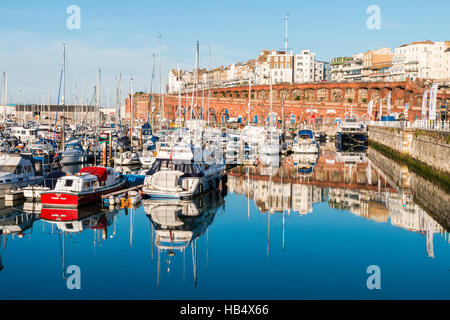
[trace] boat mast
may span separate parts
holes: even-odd
[[[252,82],[252,78],[250,75],[249,80],[249,90],[248,99],[249,97],[248,106],[248,125],[250,125],[251,121],[251,92]]]
[[[2,99],[2,104],[4,109],[2,112],[2,118],[4,122],[5,120],[6,116],[7,92],[7,77],[6,72],[3,72],[3,82]]]
[[[195,76],[196,82],[195,86],[196,92],[196,102],[195,107],[198,114],[198,91],[199,73],[199,43],[197,40],[196,45],[196,78]]]
[[[131,77],[130,84],[130,140],[131,148],[132,150],[133,142],[132,138],[133,120],[133,83],[133,77]]]
[[[178,115],[179,123],[179,127],[180,129],[182,124],[181,121],[181,89],[179,86],[178,91]],[[181,71],[179,67],[177,67],[177,78],[180,77],[181,73]]]
[[[207,118],[208,116],[207,123],[209,127],[210,115],[210,104],[211,86],[211,49],[209,45],[208,44],[208,49],[209,57],[208,61],[209,65],[208,80],[208,92],[207,109],[208,107],[207,114]]]
[[[100,95],[101,89],[101,70],[99,67],[98,74],[97,92],[97,101],[96,111],[98,118],[97,125],[100,126],[102,125],[102,120],[100,114],[100,105],[101,93]]]
[[[149,102],[148,113],[147,122],[149,123],[150,118],[151,106],[153,91],[153,83],[155,71],[155,54],[153,54],[153,66],[152,71],[151,84],[150,89]],[[152,122],[152,126],[153,128],[153,124]],[[153,116],[152,118],[154,118]]]
[[[63,113],[64,119],[63,123],[65,123],[66,113],[65,96],[65,88],[66,80],[65,63],[65,58],[66,60],[65,54],[66,44],[63,44],[63,88],[62,101]]]
[[[161,67],[161,36],[162,35],[158,36],[158,50],[159,70],[159,118],[160,130],[162,130],[162,114],[163,110],[162,105],[162,86]]]
[[[62,77],[63,85],[62,105],[63,109],[63,121],[61,139],[61,149],[64,149],[65,143],[65,123],[66,115],[65,96],[65,79],[66,75],[65,68],[65,54],[66,44],[63,44],[63,71],[62,69],[63,75],[63,79]],[[56,132],[56,128],[55,126],[55,130]]]

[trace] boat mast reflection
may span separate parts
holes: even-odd
[[[53,226],[56,226],[59,232],[57,232],[60,248],[62,271],[62,279],[66,281],[66,235],[78,234],[88,230],[94,230],[94,248],[103,241],[108,240],[108,227],[114,224],[114,231],[110,238],[114,237],[116,230],[116,220],[117,210],[108,211],[104,211],[97,205],[91,205],[78,208],[79,209],[53,208],[41,208],[41,218],[44,224],[46,223],[52,225],[52,235],[53,233]],[[72,217],[74,216],[79,217],[76,219],[67,219],[67,217]]]
[[[170,271],[171,258],[175,256],[177,252],[183,253],[183,279],[185,279],[185,261],[186,250],[191,245],[193,267],[194,285],[196,288],[198,279],[197,268],[197,239],[207,231],[209,226],[213,221],[219,209],[225,202],[221,194],[220,190],[216,190],[191,200],[143,200],[144,209],[147,216],[153,225],[154,233],[151,229],[152,237],[152,258],[155,244],[157,248],[157,275],[156,284],[159,288],[160,277],[161,255],[162,251],[167,253],[167,258],[168,274]]]

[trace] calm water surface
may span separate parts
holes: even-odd
[[[395,174],[383,172],[383,162],[364,153],[344,154],[325,149],[320,159],[296,158],[283,159],[283,168],[237,167],[230,170],[227,189],[208,194],[194,201],[170,202],[145,201],[134,209],[84,208],[85,218],[71,223],[39,220],[39,206],[27,203],[14,207],[3,206],[0,210],[1,245],[0,254],[0,299],[392,299],[450,299],[450,246],[447,226],[441,212],[430,212],[418,203],[414,185],[396,185]],[[381,271],[381,290],[369,290],[366,283],[369,275],[366,271],[369,265],[378,265]],[[70,265],[79,266],[81,271],[81,290],[68,290],[67,280],[72,275],[66,271]]]

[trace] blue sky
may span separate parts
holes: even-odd
[[[278,49],[284,47],[284,16],[289,12],[289,47],[295,51],[310,49],[315,52],[318,59],[329,60],[335,56],[350,55],[370,49],[386,46],[392,48],[411,41],[428,40],[441,41],[450,39],[449,0],[428,1],[404,0],[373,0],[313,1],[289,0],[278,2],[261,0],[197,1],[156,1],[152,0],[106,1],[102,0],[90,1],[47,1],[3,0],[0,4],[0,71],[8,71],[8,102],[37,103],[50,91],[52,104],[56,102],[59,76],[62,60],[62,44],[67,43],[67,102],[71,102],[77,95],[80,99],[83,86],[85,99],[92,97],[98,68],[102,69],[102,100],[106,104],[113,100],[114,80],[122,71],[126,92],[132,75],[135,90],[149,91],[153,60],[151,55],[158,50],[158,35],[162,36],[162,80],[166,82],[168,71],[179,64],[181,68],[193,69],[195,59],[195,41],[200,41],[200,67],[209,67],[208,45],[211,49],[211,67],[238,62],[257,57],[262,49]],[[68,30],[65,24],[69,16],[65,11],[69,5],[78,5],[81,10],[81,30]],[[365,26],[369,15],[365,12],[369,5],[378,5],[381,10],[381,30],[370,30]]]

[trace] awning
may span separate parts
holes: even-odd
[[[106,168],[102,167],[85,167],[80,170],[79,173],[88,173],[97,176],[99,182],[106,181],[107,177],[107,172]]]

